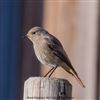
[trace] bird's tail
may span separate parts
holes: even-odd
[[[62,66],[62,68],[73,76],[74,76],[74,77],[79,83],[84,89],[85,87],[85,86],[76,72],[72,67],[72,69],[70,68],[65,67],[67,66]]]

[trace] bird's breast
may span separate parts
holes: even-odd
[[[56,56],[54,55],[52,51],[47,45],[41,45],[43,44],[40,45],[36,46],[38,45],[34,45],[34,47],[35,53],[39,61],[43,64],[45,64],[51,66],[56,66],[57,65],[57,61],[58,61]]]

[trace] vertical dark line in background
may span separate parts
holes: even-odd
[[[99,3],[98,6],[98,14],[99,12],[98,17],[98,48],[97,51],[98,49],[97,54],[97,100],[100,100],[100,2],[97,3]]]
[[[33,46],[32,48],[32,44],[27,38],[23,38],[25,39],[22,39],[21,56],[22,56],[21,58],[22,60],[21,65],[22,63],[21,68],[21,87],[20,100],[22,100],[23,96],[23,86],[26,79],[32,76],[36,76],[40,75],[40,66],[39,62],[36,57],[34,53]],[[29,29],[35,26],[42,26],[43,14],[43,0],[23,0],[23,13],[22,11],[23,15],[23,29],[22,27],[23,31],[23,35],[28,34],[26,33],[30,30]]]
[[[20,88],[20,74],[19,76],[20,72],[20,68],[22,68],[18,65],[20,65],[20,60],[19,62],[20,57],[19,52],[20,52],[19,48],[20,48],[20,37],[21,32],[22,20],[21,10],[22,6],[21,7],[22,2],[19,0],[1,0],[0,3],[0,48],[1,46],[0,51],[0,100],[19,100],[19,98],[20,92],[19,94]]]
[[[21,100],[19,99],[20,97],[20,89],[21,85],[20,87],[21,77],[21,69],[20,71],[21,67],[21,40],[22,28],[23,20],[22,22],[23,17],[22,12],[23,4],[22,6],[22,1],[18,0],[20,1],[16,0],[18,1],[13,1],[13,5],[12,14],[13,14],[12,21],[12,35],[11,33],[12,41],[11,43],[12,47],[12,52],[11,50],[12,54],[11,61],[12,61],[11,63],[12,67],[11,67],[10,71],[16,74],[16,78],[15,80],[12,73],[10,73],[10,76],[12,76],[10,80],[11,80],[10,83],[11,86],[13,91],[8,93],[10,94],[9,95],[11,99],[13,98],[15,100]],[[17,45],[15,45],[15,42],[17,42]],[[13,92],[16,90],[16,93]],[[14,65],[15,63],[15,67],[14,69]],[[9,90],[10,92],[10,89]]]
[[[10,37],[11,31],[11,25],[9,25],[11,21],[12,15],[12,6],[10,6],[4,3],[4,1],[0,1],[3,3],[0,5],[0,98],[1,100],[6,99],[4,100],[8,99],[9,100],[9,93],[8,89],[9,91],[9,87],[10,83],[9,85],[10,79],[9,81],[10,75],[9,76],[10,71],[10,60],[12,55],[11,54],[11,35]]]

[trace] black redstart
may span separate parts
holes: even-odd
[[[82,86],[82,87],[86,87],[85,86],[79,77],[77,73],[73,67],[63,47],[59,40],[57,38],[50,34],[44,29],[40,27],[32,27],[34,28],[30,29],[27,35],[27,36],[31,41],[33,44],[34,50],[37,57],[41,63],[47,65],[51,67],[51,70],[44,76],[48,76],[46,75],[50,74],[49,76],[49,78],[52,74],[56,69],[56,68],[60,66],[61,67],[70,74],[75,77]]]

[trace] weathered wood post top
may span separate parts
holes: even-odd
[[[63,79],[54,78],[42,77],[31,77],[25,81],[24,86],[24,93],[23,100],[71,100],[72,94],[72,86],[67,80]]]

